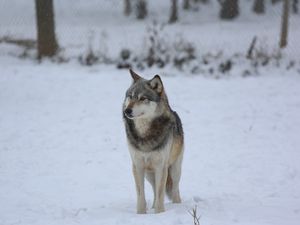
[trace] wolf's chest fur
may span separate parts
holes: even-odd
[[[167,142],[169,137],[172,133],[173,123],[169,117],[164,116],[160,116],[152,120],[130,120],[125,117],[126,131],[127,136],[130,143],[132,145],[137,149],[141,151],[147,152],[149,151],[158,150],[165,146]]]
[[[151,123],[152,121],[148,119],[139,119],[135,121],[134,124],[136,130],[139,135],[139,136],[143,137],[147,135],[149,128],[150,130]]]

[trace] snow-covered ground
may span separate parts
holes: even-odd
[[[161,73],[172,108],[177,111],[182,118],[186,142],[181,185],[182,204],[172,204],[166,200],[166,213],[154,214],[151,208],[146,215],[136,215],[136,197],[134,181],[131,172],[131,162],[127,148],[121,113],[121,107],[125,92],[132,80],[126,70],[117,70],[114,66],[96,65],[92,67],[80,66],[76,60],[63,64],[44,62],[40,64],[30,58],[23,60],[15,57],[23,52],[19,47],[0,43],[0,225],[39,225],[160,224],[169,225],[194,223],[189,211],[197,205],[201,225],[300,225],[300,219],[300,60],[300,30],[299,15],[292,15],[290,22],[289,45],[283,53],[283,60],[294,60],[299,69],[287,70],[283,67],[265,67],[255,76],[243,78],[239,74],[243,65],[236,64],[235,76],[228,76],[217,79],[188,75],[171,68],[136,71],[150,79],[156,73]],[[122,5],[119,0],[104,1],[96,0],[61,1],[55,0],[57,37],[67,56],[76,57],[87,49],[89,36],[93,33],[96,51],[103,45],[109,56],[116,57],[124,46],[138,50],[143,48],[143,39],[147,25],[154,19],[163,22],[167,21],[169,1],[149,1],[150,14],[146,22],[136,21],[133,16],[126,18],[121,15]],[[195,44],[200,54],[222,50],[227,54],[245,53],[254,35],[264,42],[269,51],[277,46],[280,21],[280,4],[273,7],[268,6],[266,16],[257,16],[250,13],[252,1],[244,2],[241,15],[235,22],[219,22],[217,3],[213,0],[211,5],[201,8],[199,12],[185,13],[181,11],[179,23],[165,27],[170,39],[181,35]],[[1,23],[0,38],[6,35],[18,38],[35,38],[34,1],[9,0],[0,2],[0,19]],[[153,199],[151,188],[147,184],[146,189],[147,202],[150,207]]]
[[[131,82],[128,72],[110,67],[95,67],[89,68],[71,64],[57,66],[45,63],[42,65],[10,59],[1,61],[0,96],[0,225],[20,224],[24,225],[77,224],[194,224],[188,212],[197,204],[201,224],[275,224],[298,225],[300,220],[300,137],[300,75],[288,76],[273,75],[251,78],[236,78],[216,80],[199,77],[164,77],[165,86],[172,106],[181,116],[185,130],[186,144],[181,189],[183,204],[174,205],[166,201],[166,213],[155,215],[151,209],[147,215],[135,215],[135,187],[131,172],[131,163],[127,147],[121,116],[121,106],[125,91]],[[153,198],[149,185],[147,188],[147,202],[150,207]],[[146,74],[149,79],[152,74]]]

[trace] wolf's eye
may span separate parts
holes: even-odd
[[[148,102],[149,101],[146,97],[142,96],[141,98],[140,96],[140,101]]]

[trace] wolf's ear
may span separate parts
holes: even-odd
[[[150,84],[151,88],[159,93],[162,93],[163,89],[163,84],[161,79],[159,75],[155,75],[150,81]]]
[[[135,82],[140,79],[141,79],[141,77],[131,69],[129,69],[131,75],[134,81]]]

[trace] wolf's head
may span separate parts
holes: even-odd
[[[132,84],[127,91],[125,99],[123,106],[123,111],[125,116],[130,119],[143,118],[152,118],[161,114],[165,108],[164,106],[168,106],[168,102],[164,90],[163,84],[161,79],[159,75],[155,75],[151,80],[147,80],[138,75],[134,71],[130,70],[130,73],[133,79],[133,83]]]

